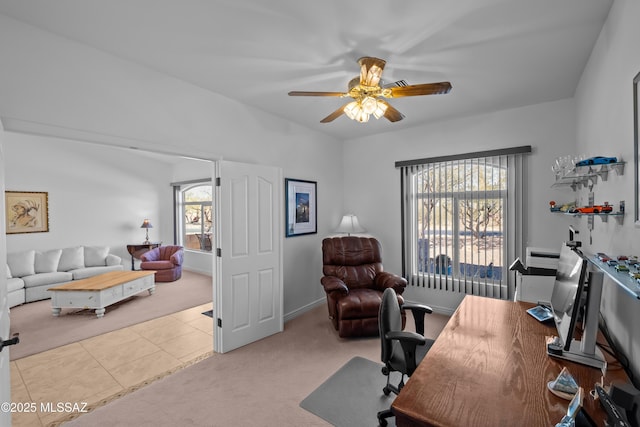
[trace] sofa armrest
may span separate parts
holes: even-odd
[[[321,279],[321,283],[324,289],[327,294],[334,291],[339,291],[348,294],[349,290],[345,283],[337,277],[333,276],[323,276]]]
[[[374,285],[378,290],[383,291],[387,288],[393,288],[395,292],[399,295],[403,293],[405,288],[407,285],[407,280],[402,277],[395,274],[383,271],[377,274],[374,279]]]
[[[122,263],[122,259],[118,256],[113,254],[108,254],[105,259],[106,266],[109,266],[118,265]]]

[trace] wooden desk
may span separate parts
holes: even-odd
[[[554,326],[540,323],[524,311],[534,305],[526,302],[513,302],[473,296],[466,296],[435,342],[433,346],[392,405],[398,426],[554,426],[566,412],[568,402],[547,391],[547,383],[555,379],[564,365],[585,390],[584,406],[587,413],[601,426],[606,414],[588,393],[601,375],[600,370],[566,361],[549,357],[546,353],[545,336],[557,334]],[[616,366],[610,366],[605,382],[607,386],[612,379],[627,381],[623,370]]]
[[[161,243],[150,243],[148,244],[126,244],[127,250],[131,256],[131,270],[134,270],[134,258],[139,259],[141,255],[148,251],[157,247],[161,246]]]

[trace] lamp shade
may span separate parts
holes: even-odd
[[[352,214],[344,215],[336,231],[336,232],[341,233],[346,233],[349,235],[352,233],[361,233],[366,231],[359,223],[357,216]]]
[[[152,224],[151,224],[149,219],[144,219],[142,225],[141,224],[140,228],[144,228],[148,229],[149,228],[153,228]]]

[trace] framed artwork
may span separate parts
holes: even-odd
[[[640,80],[640,72],[633,78],[633,102],[634,106],[633,110],[634,118],[634,172],[635,176],[634,183],[635,207],[634,216],[634,221],[635,227],[640,227],[640,163],[639,139],[640,111],[640,100],[638,97],[638,87]]]
[[[286,212],[286,237],[317,233],[317,210],[316,199],[317,183],[313,181],[307,181],[285,178]]]
[[[48,213],[48,192],[27,192],[5,191],[5,204],[6,234],[45,232],[49,232]]]

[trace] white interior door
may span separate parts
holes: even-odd
[[[4,192],[5,188],[4,165],[3,130],[1,122],[0,125],[0,192],[2,195],[0,198],[0,266],[6,265],[6,260],[5,209]],[[0,276],[0,339],[6,340],[10,338],[9,336],[10,328],[9,310],[7,298],[7,290],[6,275],[4,269],[1,269]],[[5,347],[0,353],[0,404],[4,405],[8,402],[11,402],[10,389],[10,356],[9,358],[10,347]],[[5,410],[3,405],[3,410],[0,410],[0,426],[11,426],[11,413]]]
[[[214,336],[215,351],[223,353],[258,340],[283,330],[282,303],[283,299],[282,256],[282,195],[283,181],[281,169],[267,166],[220,161],[217,168],[220,185],[216,186],[217,240],[218,252],[214,301],[216,326]]]

